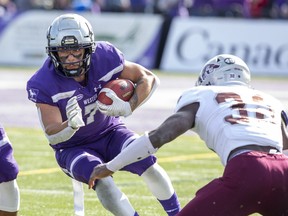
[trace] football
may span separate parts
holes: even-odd
[[[98,101],[106,105],[110,105],[112,104],[112,100],[107,96],[106,97],[106,92],[103,92],[103,89],[106,88],[113,90],[117,96],[121,99],[125,101],[129,101],[132,96],[134,92],[135,87],[133,82],[127,79],[115,79],[117,80],[112,80],[105,85],[98,95]]]

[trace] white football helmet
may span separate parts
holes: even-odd
[[[89,70],[91,58],[91,54],[95,51],[95,47],[94,34],[90,23],[83,17],[77,14],[65,14],[56,18],[52,23],[48,29],[47,34],[48,45],[46,48],[47,53],[51,58],[53,62],[56,72],[63,76],[69,77],[73,77],[78,76],[82,73],[85,73]],[[85,51],[83,59],[78,62],[73,62],[74,65],[79,64],[78,69],[74,69],[70,70],[64,68],[64,64],[60,60],[57,53],[59,49],[70,50],[76,50],[84,48]]]
[[[224,85],[235,84],[250,85],[251,78],[250,75],[250,71],[248,67],[244,61],[238,57],[233,55],[227,54],[221,54],[214,57],[207,62],[204,66],[200,73],[195,85],[197,86],[202,85],[202,86],[211,85]]]

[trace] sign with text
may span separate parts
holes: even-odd
[[[227,53],[236,55],[240,57],[246,62],[253,73],[262,74],[270,74],[288,75],[288,22],[281,20],[268,20],[260,19],[254,20],[248,19],[214,18],[204,18],[190,17],[189,19],[181,18],[177,18],[173,20],[168,36],[161,63],[160,68],[167,71],[178,71],[195,73],[199,73],[206,61],[218,54]]]

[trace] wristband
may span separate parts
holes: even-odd
[[[155,153],[158,149],[155,149],[152,144],[149,138],[148,132],[145,133],[145,134],[134,140],[134,141],[121,151],[121,153],[116,156],[113,160],[109,161],[106,165],[107,168],[112,171],[115,172],[125,166],[130,164],[141,160]]]

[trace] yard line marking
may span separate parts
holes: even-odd
[[[57,168],[53,168],[39,169],[34,170],[22,171],[19,172],[19,176],[35,175],[36,174],[48,174],[58,172],[62,170],[58,167]]]
[[[184,161],[194,159],[201,159],[214,158],[218,157],[214,154],[216,153],[202,153],[200,154],[183,155],[171,157],[168,157],[158,158],[158,161],[161,162],[169,162],[180,161]]]
[[[216,158],[216,155],[213,153],[204,153],[200,154],[182,155],[170,157],[166,157],[158,158],[158,161],[163,163],[168,162],[181,161],[185,161],[193,159],[201,159],[212,158]],[[38,169],[34,170],[22,171],[19,172],[19,176],[24,176],[40,174],[49,174],[58,172],[62,172],[62,171],[59,167],[55,168]]]

